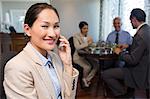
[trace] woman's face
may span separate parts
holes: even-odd
[[[54,49],[55,46],[58,38],[59,38],[60,34],[59,19],[55,12],[53,10],[49,9],[44,9],[43,12],[42,10],[33,24],[33,25],[34,26],[30,27],[26,24],[24,25],[25,31],[26,32],[29,37],[30,35],[30,41],[31,43],[40,53],[45,54],[45,52],[50,50]]]
[[[81,33],[86,36],[88,32],[88,25],[84,25],[81,29]]]

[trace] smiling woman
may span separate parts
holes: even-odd
[[[25,99],[29,98],[34,99],[75,99],[76,92],[76,88],[78,76],[79,74],[77,70],[72,67],[71,53],[70,46],[68,41],[64,36],[60,35],[59,18],[58,12],[57,11],[53,6],[46,3],[36,3],[31,6],[28,10],[25,17],[24,26],[24,30],[28,37],[29,35],[29,41],[23,50],[13,58],[7,62],[4,72],[4,88],[6,93],[6,97],[9,98],[14,98],[18,97],[20,99]],[[52,51],[55,47],[58,40],[59,39],[62,43],[63,50],[59,49],[58,50],[58,54],[57,54]]]

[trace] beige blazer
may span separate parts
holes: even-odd
[[[6,65],[4,73],[4,81],[3,83],[7,98],[8,99],[56,99],[54,88],[52,81],[50,78],[49,74],[44,66],[42,62],[37,55],[31,46],[31,45],[29,42],[24,49],[16,56],[9,61]],[[73,77],[67,74],[63,69],[63,67],[62,62],[61,62],[59,57],[53,52],[51,52],[49,53],[52,58],[52,62],[56,71],[56,73],[58,76],[59,81],[61,85],[62,99],[74,99],[76,94],[76,88],[78,76],[79,73],[78,72],[75,68]]]
[[[83,38],[81,37],[83,37],[81,33],[78,33],[74,35],[73,38],[74,45],[76,50],[75,51],[74,55],[73,56],[73,60],[77,60],[81,58],[78,54],[78,52],[77,51],[84,48],[88,47],[88,43],[83,41]]]

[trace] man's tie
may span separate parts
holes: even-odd
[[[117,31],[116,36],[115,43],[118,44],[119,38],[119,33]]]

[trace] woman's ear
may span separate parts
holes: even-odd
[[[28,24],[24,24],[24,31],[29,38],[31,36],[30,31],[30,26],[29,28]]]

